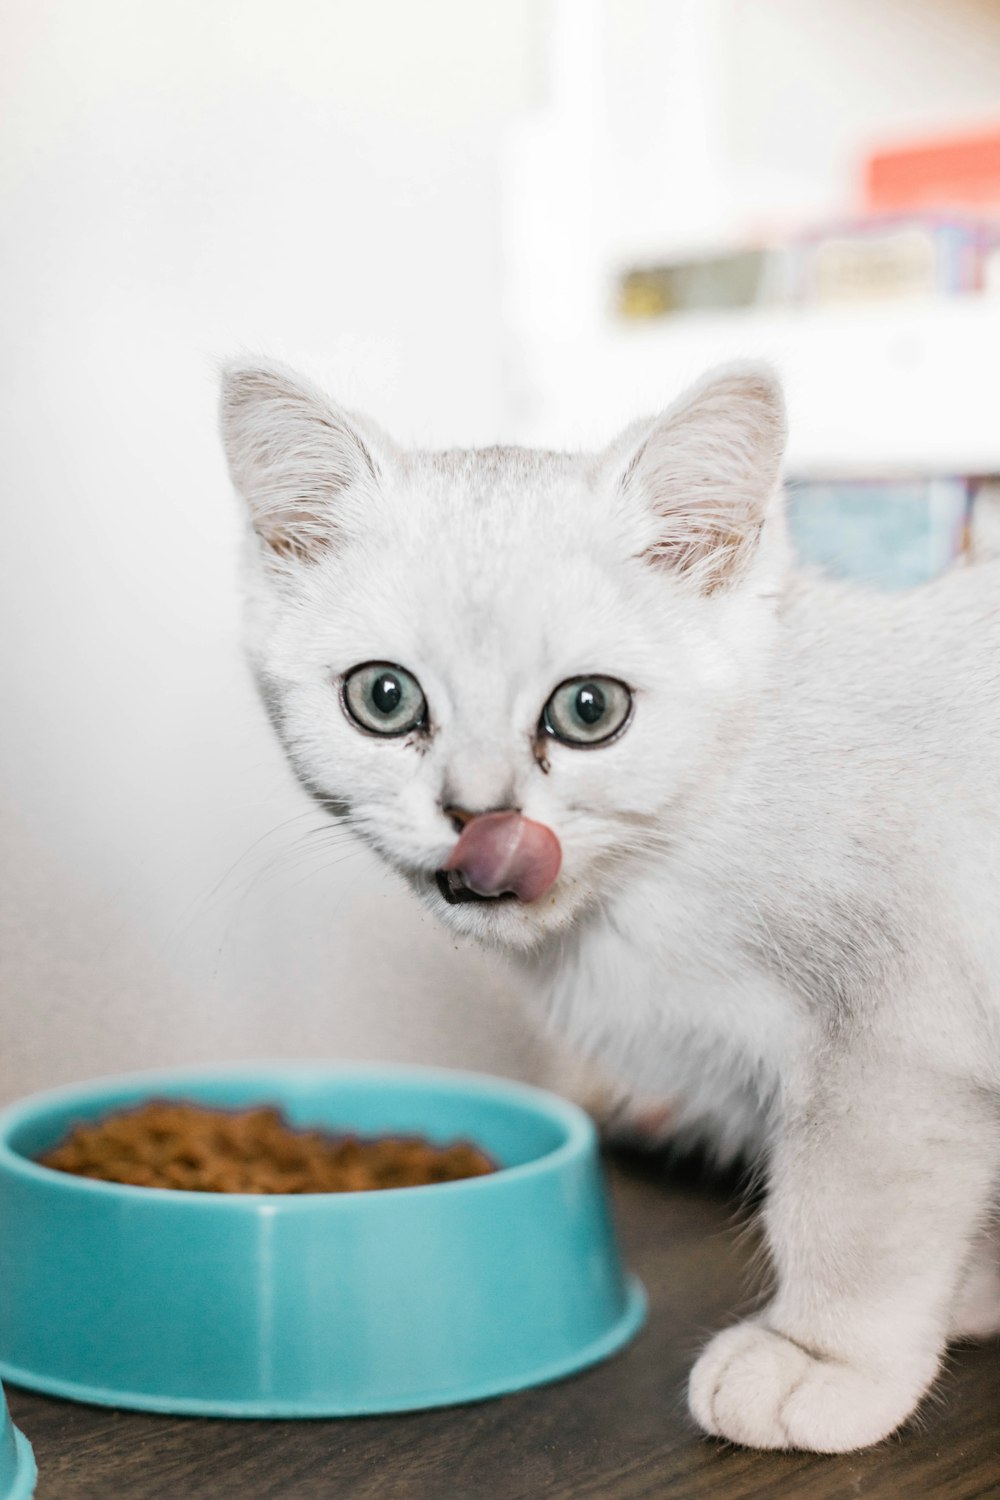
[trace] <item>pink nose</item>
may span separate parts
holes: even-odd
[[[445,871],[457,871],[471,890],[482,896],[496,896],[510,891],[525,903],[535,901],[548,891],[556,879],[561,865],[561,849],[557,835],[546,826],[512,811],[477,815],[467,823],[444,866]]]

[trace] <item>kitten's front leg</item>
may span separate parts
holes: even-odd
[[[869,1058],[824,1059],[791,1107],[775,1146],[765,1221],[777,1278],[777,1294],[762,1314],[713,1338],[692,1372],[689,1395],[693,1415],[708,1432],[748,1446],[838,1452],[861,1448],[886,1436],[910,1415],[936,1374],[970,1245],[988,1210],[997,1157],[995,1110],[963,1084],[912,1070],[894,1057]]]

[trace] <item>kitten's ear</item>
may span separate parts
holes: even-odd
[[[739,576],[754,550],[778,478],[785,439],[784,403],[778,378],[765,366],[734,366],[707,377],[658,418],[629,429],[611,449],[610,460],[616,467],[620,491],[632,503],[639,502],[650,520],[650,539],[642,554],[660,566],[689,575],[706,594],[724,588]]]
[[[223,369],[220,424],[232,483],[247,503],[254,529],[275,558],[313,562],[333,545],[341,531],[351,496],[377,488],[389,443],[366,424],[363,436],[357,420],[330,403],[317,388],[276,366],[233,364]]]

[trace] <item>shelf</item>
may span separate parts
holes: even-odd
[[[836,477],[929,474],[1000,474],[1000,302],[971,296],[938,302],[810,310],[683,315],[647,325],[605,324],[590,342],[555,348],[551,342],[522,349],[528,394],[524,439],[553,446],[596,447],[637,416],[660,409],[711,366],[738,359],[764,359],[774,364],[786,382],[790,424],[788,468],[792,474]]]

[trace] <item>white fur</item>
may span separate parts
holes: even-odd
[[[783,431],[780,396],[768,373],[747,368],[706,381],[663,418],[634,428],[600,458],[507,451],[406,455],[282,371],[231,371],[222,416],[231,469],[259,532],[249,556],[250,650],[277,729],[303,782],[375,846],[447,923],[516,954],[528,988],[553,1024],[641,1096],[674,1100],[674,1129],[710,1139],[722,1154],[766,1147],[770,1185],[765,1221],[778,1284],[770,1307],[710,1342],[691,1376],[691,1409],[706,1430],[753,1446],[845,1451],[884,1437],[908,1416],[933,1380],[948,1336],[988,1333],[1000,1324],[996,1239],[988,1231],[1000,1166],[1000,567],[991,562],[903,596],[827,585],[790,569],[776,495]],[[445,905],[432,879],[456,841],[444,806],[513,806],[557,832],[565,857],[557,884],[539,904]],[[625,680],[635,693],[634,720],[615,742],[589,751],[538,741],[540,709],[561,680],[594,672]],[[360,733],[342,713],[336,684],[355,663],[394,661],[417,675],[430,705],[432,733],[382,741]]]

